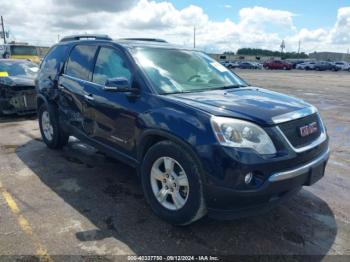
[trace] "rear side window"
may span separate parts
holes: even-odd
[[[51,79],[55,79],[57,75],[61,72],[64,62],[65,61],[67,56],[68,48],[66,45],[60,45],[53,47],[48,53],[40,66],[41,70],[40,73]]]
[[[94,59],[97,48],[97,46],[87,45],[78,45],[73,48],[73,49],[70,54],[67,65],[65,73],[66,74],[70,76],[89,81],[90,79],[91,73],[93,66]]]

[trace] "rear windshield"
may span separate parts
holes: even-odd
[[[31,46],[11,46],[10,51],[11,49],[11,55],[25,55],[38,56],[38,52],[36,48],[37,47]]]

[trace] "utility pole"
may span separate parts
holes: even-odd
[[[4,27],[3,16],[1,16],[1,23],[2,29],[2,33],[4,44],[6,44],[6,36]]]
[[[281,52],[282,54],[285,48],[285,42],[283,39],[282,42],[280,46],[281,50]]]
[[[299,39],[298,46],[298,54],[300,54],[301,41]]]
[[[194,50],[196,47],[196,29],[194,26],[193,40]]]

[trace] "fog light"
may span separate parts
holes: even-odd
[[[253,175],[251,171],[249,174],[248,172],[245,176],[244,180],[246,184],[248,184],[252,181]]]

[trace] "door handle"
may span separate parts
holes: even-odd
[[[84,97],[86,100],[93,101],[94,99],[93,95],[91,94],[87,94],[89,95],[84,95]]]
[[[58,85],[58,89],[63,90],[64,90],[64,86],[60,84]]]

